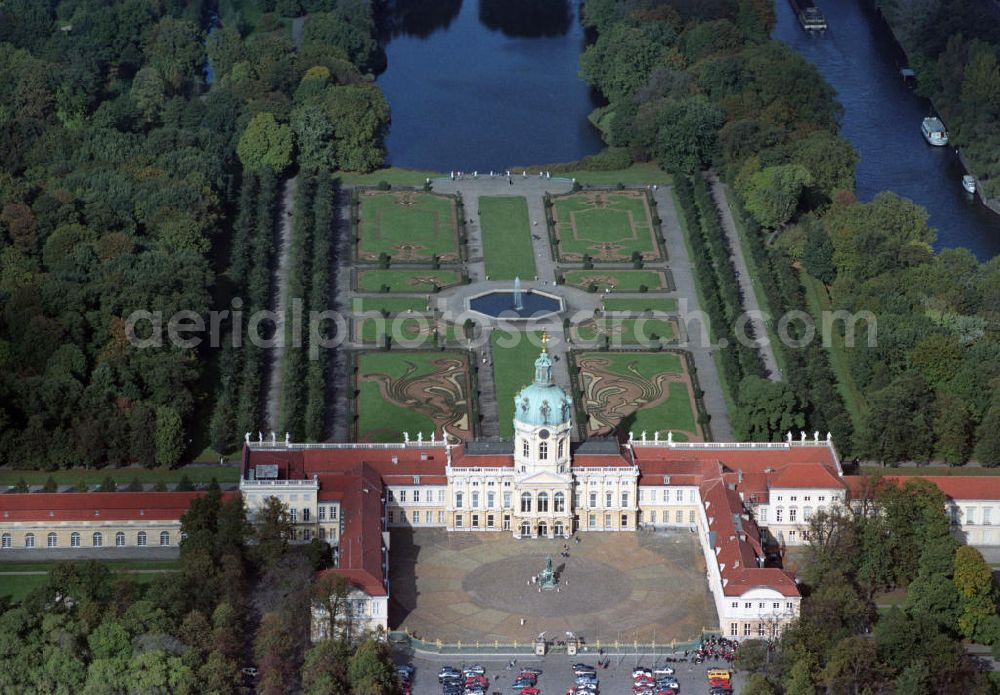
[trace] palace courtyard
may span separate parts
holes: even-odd
[[[561,639],[568,630],[592,644],[636,641],[663,644],[690,639],[719,624],[705,578],[705,563],[696,535],[686,530],[629,533],[581,534],[581,542],[569,541],[569,558],[560,557],[565,540],[514,540],[509,533],[451,533],[437,529],[393,529],[391,538],[390,571],[391,598],[389,619],[390,629],[405,630],[423,640],[450,643],[527,643],[544,630],[549,639]],[[530,579],[541,572],[549,555],[559,576],[559,591],[541,591]]]

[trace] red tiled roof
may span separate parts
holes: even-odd
[[[341,490],[341,517],[343,528],[339,540],[339,567],[331,571],[340,574],[370,595],[377,596],[386,595],[383,567],[382,519],[383,505],[382,501],[383,487],[380,477],[372,467],[362,463],[343,473],[330,473],[320,476],[320,489],[327,486]]]
[[[192,500],[206,493],[199,492],[88,492],[84,493],[11,493],[0,495],[0,509],[3,521],[163,521],[178,521],[187,510]],[[222,499],[227,500],[239,494],[235,492],[225,492]]]
[[[724,582],[724,594],[728,596],[740,596],[750,590],[757,588],[772,589],[787,597],[796,597],[800,594],[793,575],[789,571],[776,568],[749,568],[726,572],[723,577],[729,581]]]
[[[572,461],[572,467],[632,467],[632,464],[622,454],[574,454]]]
[[[911,480],[922,480],[930,482],[936,486],[949,498],[953,500],[1000,500],[1000,476],[882,476],[880,480],[882,485],[892,484],[901,486]],[[845,481],[852,497],[856,497],[864,492],[868,476],[845,476]]]
[[[768,474],[769,488],[845,488],[846,486],[843,480],[828,466],[816,463],[796,463],[783,466],[772,473]]]

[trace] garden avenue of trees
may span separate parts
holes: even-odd
[[[852,194],[856,153],[838,134],[839,103],[817,70],[785,45],[769,39],[774,7],[769,0],[674,0],[586,0],[582,15],[598,36],[581,57],[582,75],[610,101],[592,115],[611,147],[589,163],[617,167],[628,161],[653,159],[676,176],[678,197],[694,246],[704,246],[706,253],[694,253],[697,277],[716,327],[733,325],[728,319],[740,308],[739,288],[732,284],[718,220],[700,173],[710,166],[736,191],[736,206],[765,308],[777,317],[790,310],[872,311],[877,317],[877,345],[868,348],[866,321],[859,324],[854,347],[845,350],[838,334],[829,352],[813,341],[802,349],[775,344],[785,378],[781,383],[765,382],[754,352],[733,345],[720,351],[722,379],[738,409],[733,418],[739,437],[774,440],[790,429],[832,431],[841,453],[884,463],[939,460],[955,466],[974,459],[987,466],[1000,465],[1000,345],[995,331],[1000,310],[1000,258],[981,264],[964,248],[932,252],[934,236],[924,209],[887,191],[862,204]]]

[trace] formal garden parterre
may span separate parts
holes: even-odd
[[[645,261],[656,261],[664,258],[659,235],[659,219],[654,217],[650,204],[648,192],[631,190],[611,191],[595,190],[548,197],[552,239],[559,262],[568,262],[621,263],[640,258]]]
[[[463,441],[474,437],[472,396],[474,392],[468,354],[461,351],[397,351],[361,352],[354,358],[356,442],[400,442],[405,431],[415,440],[420,432],[428,440],[433,432],[436,439],[440,439],[446,434]]]
[[[617,428],[638,434],[644,431],[652,438],[657,432],[663,440],[671,433],[676,441],[702,441],[706,438],[698,422],[698,407],[686,353],[667,351],[598,351],[592,352],[574,352],[571,356],[578,407],[584,414],[583,426],[587,437],[607,435]]]
[[[460,262],[459,227],[460,223],[458,199],[452,196],[414,190],[364,190],[357,193],[355,210],[356,220],[356,258],[363,263],[389,259],[395,262]]]

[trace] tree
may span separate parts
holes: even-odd
[[[240,33],[231,27],[225,26],[214,31],[207,39],[206,46],[208,58],[218,79],[227,76],[234,65],[246,58]]]
[[[349,171],[366,172],[374,170],[383,164],[385,156],[383,141],[388,127],[390,111],[388,103],[380,90],[374,84],[358,85],[339,85],[328,88],[323,99],[323,105],[328,119],[334,126],[336,134],[336,163],[339,168]]]
[[[773,382],[754,375],[748,375],[740,382],[738,397],[739,408],[734,419],[734,424],[744,439],[752,441],[778,441],[788,432],[798,430],[804,426],[805,422],[797,395],[791,386],[784,382]]]
[[[347,676],[347,667],[351,654],[350,645],[342,640],[326,639],[316,643],[306,654],[302,670],[303,687],[306,695],[348,695],[350,691]]]
[[[763,674],[757,673],[752,673],[749,677],[745,686],[741,691],[741,695],[777,695],[777,691],[773,685]]]
[[[905,609],[911,614],[920,613],[933,617],[942,628],[949,632],[955,632],[958,627],[959,603],[959,596],[954,584],[947,576],[936,574],[918,576],[909,586],[905,605]]]
[[[236,150],[245,170],[257,172],[269,170],[279,174],[290,165],[293,144],[291,127],[278,123],[273,114],[266,112],[260,112],[253,117],[241,136]]]
[[[883,670],[878,660],[875,647],[871,640],[864,636],[857,635],[844,638],[834,645],[828,662],[823,671],[823,680],[830,693],[853,693],[857,695],[869,690],[874,692],[879,681],[879,675]]]
[[[176,94],[188,80],[194,78],[204,61],[203,34],[197,25],[193,22],[166,16],[149,32],[144,50],[149,64]]]
[[[618,23],[599,35],[597,40],[586,49],[580,58],[581,76],[599,90],[612,102],[619,102],[628,98],[641,86],[645,84],[654,66],[660,61],[668,47],[674,42],[675,34],[666,24],[650,23],[646,26],[633,26],[623,23]]]
[[[139,111],[148,122],[156,121],[166,102],[166,85],[159,72],[152,68],[147,67],[140,70],[134,77],[130,91],[130,97],[135,104]]]
[[[398,691],[398,680],[393,665],[391,655],[386,644],[374,638],[369,638],[362,643],[349,661],[348,670],[348,678],[352,692],[356,695],[396,695]]]
[[[723,122],[723,115],[720,109],[701,95],[667,103],[661,111],[657,120],[659,125],[652,152],[662,168],[668,171],[692,174],[703,167],[711,164],[717,153],[718,134]]]
[[[815,224],[808,227],[802,259],[804,267],[809,274],[828,285],[833,283],[836,278],[836,271],[833,261],[833,245],[827,233],[821,225]]]
[[[903,669],[895,681],[895,692],[916,695],[932,695],[936,690],[932,687],[930,670],[924,660],[915,660]]]
[[[295,133],[299,156],[299,161],[302,166],[308,168],[323,168],[331,170],[336,168],[335,128],[321,107],[314,105],[307,105],[292,111],[291,126]]]
[[[944,392],[938,396],[938,413],[934,422],[934,432],[937,443],[937,455],[949,465],[954,466],[964,465],[968,461],[972,451],[972,443],[973,425],[971,415],[967,406],[961,398]]]
[[[992,620],[997,614],[996,608],[998,593],[991,569],[977,549],[963,545],[955,551],[953,581],[958,592],[960,612],[958,620],[959,629],[967,639],[983,642],[994,636],[990,632]]]
[[[803,166],[798,164],[788,164],[767,167],[751,175],[743,187],[742,192],[747,210],[761,226],[770,229],[778,228],[790,220],[797,209],[803,190],[813,182],[812,174]]]
[[[259,668],[259,678],[257,691],[265,695],[279,695],[286,692],[295,674],[295,667],[291,647],[292,641],[287,631],[283,617],[276,612],[267,612],[262,619],[254,643],[254,654]]]
[[[256,546],[255,550],[259,563],[264,567],[269,567],[275,564],[284,554],[287,549],[289,541],[294,537],[294,528],[286,505],[277,498],[272,496],[267,498],[256,514],[255,525]]]
[[[976,441],[974,456],[977,462],[984,466],[994,467],[1000,464],[1000,404],[995,403],[990,406],[979,425],[976,432]]]
[[[786,695],[816,695],[815,679],[813,675],[816,670],[815,660],[808,656],[803,656],[795,661],[787,672],[783,683]]]
[[[870,411],[858,435],[856,446],[859,454],[884,464],[907,460],[928,461],[933,452],[933,396],[923,378],[919,374],[907,373],[898,377],[886,387],[872,393],[869,399]]]
[[[157,465],[167,468],[175,466],[180,460],[185,448],[183,424],[179,415],[174,408],[167,406],[162,406],[156,409],[155,439],[155,460]]]
[[[238,664],[232,659],[228,658],[219,651],[212,651],[204,661],[197,672],[203,692],[211,693],[219,695],[238,695],[244,692],[241,675]]]
[[[196,693],[196,681],[193,673],[182,661],[181,657],[171,656],[160,650],[153,650],[136,654],[129,663],[128,676],[130,688],[138,692],[163,693]]]

